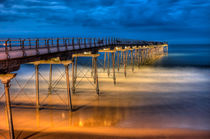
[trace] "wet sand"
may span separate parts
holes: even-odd
[[[154,67],[141,67],[140,69],[136,69],[133,74],[130,67],[129,70],[127,78],[123,76],[122,70],[116,74],[117,80],[117,86],[113,85],[112,77],[108,78],[106,73],[100,73],[99,80],[101,95],[98,97],[93,89],[95,88],[89,84],[87,80],[82,81],[76,94],[72,96],[72,103],[74,108],[73,112],[60,109],[61,110],[42,109],[38,111],[34,109],[24,108],[13,108],[13,112],[14,126],[16,131],[16,135],[20,138],[71,138],[160,138],[210,138],[210,94],[209,87],[210,81],[209,77],[210,73],[208,69],[184,68],[176,68],[170,69]],[[43,106],[48,104],[62,107],[67,105],[66,100],[65,78],[63,78],[56,88],[48,98],[46,98],[48,93],[45,81],[41,81],[41,100]],[[15,98],[18,86],[16,82],[12,82],[11,94],[15,103],[25,102],[30,103],[35,103],[34,79],[27,84],[26,90],[20,90],[29,96],[21,95]],[[0,132],[3,139],[8,133],[5,131],[8,129],[3,105],[4,98],[1,99],[0,120]],[[24,78],[30,78],[30,76],[25,74],[24,75],[20,73],[16,79],[24,85]],[[42,74],[47,78],[47,73],[42,70]],[[55,74],[54,78],[59,77],[59,72]]]
[[[142,130],[136,129],[99,129],[101,130],[95,129],[85,129],[82,131],[79,129],[75,128],[74,130],[78,130],[79,131],[75,131],[63,129],[58,130],[58,129],[47,131],[16,131],[15,133],[17,136],[17,138],[24,138],[39,139],[43,138],[48,139],[56,139],[60,138],[65,139],[71,138],[78,139],[108,139],[106,138],[113,139],[136,139],[140,138],[147,139],[164,139],[162,138],[167,139],[167,138],[174,139],[180,138],[193,139],[209,139],[210,135],[208,131],[189,130],[183,129],[166,129],[162,130],[158,129],[140,129]],[[0,137],[4,139],[8,138],[8,135],[6,135],[6,131],[0,131],[1,134]]]

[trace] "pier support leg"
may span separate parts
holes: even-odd
[[[142,50],[138,49],[138,55],[137,53],[138,57],[137,56],[138,59],[138,66],[140,69],[141,59],[141,51]]]
[[[7,117],[9,128],[9,133],[10,139],[15,139],[14,129],[13,124],[12,112],[11,107],[10,96],[9,89],[10,85],[9,84],[11,80],[12,79],[17,75],[15,74],[7,74],[5,75],[0,75],[0,81],[4,84],[5,96],[6,109]]]
[[[138,54],[139,64],[138,62],[139,66],[140,67],[142,63],[142,58],[141,49],[138,50]]]
[[[133,50],[131,50],[131,60],[132,68],[132,72],[134,72],[134,65],[133,54]]]
[[[144,59],[146,65],[147,63],[147,49],[143,52],[145,52],[144,55]]]
[[[143,63],[145,66],[146,62],[146,49],[144,49],[143,52],[143,59],[144,57]]]
[[[141,52],[142,64],[145,64],[145,55],[144,51],[145,51],[144,48]]]
[[[93,75],[94,83],[95,85],[96,83],[96,76],[95,71],[96,63],[94,57],[92,57],[93,65],[92,65],[94,73]]]
[[[149,47],[148,52],[148,61],[152,60],[151,59],[151,49]]]
[[[95,82],[96,86],[96,93],[99,95],[100,94],[99,89],[98,77],[97,66],[97,57],[94,57],[94,66],[95,64],[94,69],[95,80],[96,84]]]
[[[126,51],[125,54],[125,77],[127,76],[126,67],[127,69],[128,59],[128,51]]]
[[[138,54],[138,50],[136,49],[135,49],[134,54],[134,64],[136,64],[138,60],[138,56],[137,58]]]
[[[123,64],[123,56],[124,54],[123,53],[125,52],[121,51],[121,58],[120,63]]]
[[[128,51],[126,51],[126,67],[128,63]]]
[[[116,81],[115,70],[115,54],[116,53],[112,52],[112,57],[113,71],[113,77],[114,85],[116,85]]]
[[[136,57],[137,67],[139,63],[139,56],[140,58],[139,49],[137,49],[136,52]]]
[[[75,82],[76,84],[77,76],[77,63],[78,59],[79,58],[75,57],[75,75],[73,76],[75,76],[74,80],[75,78]]]
[[[69,65],[64,65],[65,67],[66,76],[67,90],[68,102],[68,106],[69,110],[73,111],[72,110],[72,106],[71,95],[70,86],[69,73]]]
[[[120,62],[119,58],[121,58],[119,56],[120,52],[118,50],[117,55],[117,63],[118,71],[119,73],[120,66]]]
[[[126,78],[126,54],[125,53],[127,52],[123,52],[123,57],[124,69],[124,75]]]
[[[149,57],[148,56],[148,49],[146,49],[145,54],[146,55],[145,62],[146,60],[145,64],[149,63],[148,62]]]
[[[75,94],[75,79],[74,70],[75,72],[74,67],[74,58],[72,58],[72,93]]]
[[[104,52],[104,71],[105,73],[106,65],[106,52]]]
[[[39,97],[39,65],[37,65],[39,64],[35,65],[35,72],[36,76],[35,74],[36,86],[36,107],[38,110],[40,106]]]
[[[48,94],[52,94],[52,64],[50,64],[49,78],[49,85],[48,90]]]
[[[145,52],[146,50],[144,48],[143,53],[143,62],[144,66],[146,63],[146,57]]]
[[[94,60],[92,56],[92,66],[91,73],[91,77],[95,78],[93,77],[94,69]]]
[[[109,78],[110,75],[110,64],[109,53],[108,51],[107,58],[108,58],[107,61],[108,59],[107,72]]]
[[[143,65],[142,64],[142,49],[139,49],[139,59],[140,65],[139,66]]]

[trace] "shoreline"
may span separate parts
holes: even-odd
[[[61,139],[74,138],[78,139],[89,138],[98,139],[111,138],[115,139],[134,138],[163,138],[184,138],[195,139],[199,138],[206,139],[210,138],[210,130],[201,130],[181,129],[136,129],[128,128],[130,129],[124,128],[74,128],[70,129],[64,128],[56,128],[52,129],[53,128],[41,131],[37,130],[38,131],[22,130],[20,129],[15,131],[16,137],[21,138],[28,138],[35,139],[41,138],[50,139],[63,138]],[[8,131],[2,130],[0,130],[0,137],[3,136],[7,137]]]

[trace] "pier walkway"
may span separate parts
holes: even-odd
[[[13,71],[18,69],[20,64],[22,64],[39,60],[52,58],[59,57],[62,59],[67,59],[71,58],[72,54],[77,53],[88,51],[95,53],[104,48],[116,49],[114,48],[119,47],[123,49],[127,46],[131,47],[144,48],[159,47],[157,46],[168,45],[164,42],[152,42],[146,41],[130,40],[111,38],[52,38],[47,38],[45,39],[16,39],[0,40],[0,73],[5,73]]]

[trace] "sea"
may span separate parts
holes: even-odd
[[[168,54],[157,60],[154,64],[137,67],[136,65],[133,73],[130,66],[127,67],[127,75],[125,78],[123,65],[118,72],[116,68],[116,85],[113,84],[113,78],[112,67],[110,67],[110,76],[107,75],[107,68],[104,73],[103,68],[98,69],[100,95],[96,95],[93,79],[91,79],[91,68],[87,67],[91,65],[91,59],[78,59],[78,77],[76,87],[76,93],[72,95],[73,112],[70,113],[65,110],[43,109],[38,112],[38,121],[37,118],[37,111],[27,108],[14,108],[13,112],[15,128],[21,130],[37,131],[48,130],[54,132],[59,132],[59,130],[63,130],[74,133],[74,129],[81,133],[102,134],[115,134],[120,132],[113,133],[116,129],[123,133],[130,137],[134,134],[129,130],[140,131],[147,129],[160,129],[175,130],[203,131],[210,132],[210,53],[210,45],[206,44],[169,44],[168,50]],[[53,90],[49,96],[49,65],[40,65],[40,102],[43,105],[49,105],[62,107],[67,105],[65,74],[64,67],[60,65],[53,66]],[[14,72],[17,73],[17,78],[11,82],[11,97],[12,103],[32,105],[35,103],[35,77],[34,66],[29,64],[23,64],[19,70]],[[0,120],[5,120],[4,109],[0,110]],[[0,129],[7,129],[6,123],[0,122]],[[98,64],[103,66],[103,55],[100,55]],[[0,101],[3,106],[4,101],[4,97],[0,97]],[[1,87],[0,96],[3,94],[3,87]]]

